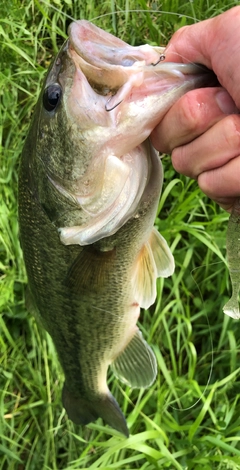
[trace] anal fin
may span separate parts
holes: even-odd
[[[157,372],[157,364],[155,356],[151,348],[143,338],[141,333],[138,329],[134,336],[124,350],[115,360],[112,364],[111,367],[115,375],[123,382],[131,387],[140,388],[144,388],[150,386],[155,380]]]

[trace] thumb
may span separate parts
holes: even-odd
[[[166,48],[165,55],[167,61],[182,62],[193,62],[200,63],[213,70],[217,76],[220,84],[227,90],[234,100],[238,108],[240,108],[240,82],[239,78],[240,74],[240,41],[235,39],[239,37],[240,23],[240,6],[237,6],[214,18],[203,21],[193,25],[184,27],[178,30],[173,36]]]

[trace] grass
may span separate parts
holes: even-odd
[[[7,0],[0,5],[0,49],[1,55],[0,90],[1,153],[0,176],[0,373],[0,470],[19,470],[128,469],[154,470],[159,469],[182,470],[240,470],[240,330],[238,322],[223,315],[222,307],[229,297],[230,288],[225,256],[225,237],[228,215],[202,194],[194,181],[174,173],[169,156],[164,157],[165,183],[156,224],[172,246],[176,263],[176,270],[172,279],[158,280],[156,304],[141,315],[140,323],[145,336],[155,351],[159,367],[157,382],[144,392],[124,387],[110,375],[110,387],[127,418],[131,436],[127,440],[99,421],[86,427],[75,426],[67,419],[61,403],[61,391],[64,378],[56,357],[52,341],[25,309],[24,296],[26,277],[18,235],[16,200],[18,162],[31,115],[48,63],[65,37],[71,18],[85,18],[131,43],[165,44],[174,31],[180,27],[218,14],[239,2],[218,1],[217,5],[207,0],[192,1],[168,0],[162,2],[125,0],[87,1],[55,0],[51,6],[40,0]]]

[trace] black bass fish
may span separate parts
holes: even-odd
[[[109,425],[128,436],[127,424],[118,404],[109,391],[106,379],[109,365],[120,380],[133,387],[148,387],[155,380],[157,369],[155,356],[136,325],[141,308],[148,308],[156,298],[156,278],[170,276],[174,270],[174,260],[166,241],[153,226],[162,185],[163,172],[160,159],[147,137],[175,101],[187,91],[209,83],[209,74],[198,65],[165,63],[161,61],[162,48],[147,46],[133,47],[86,21],[76,21],[69,26],[69,37],[50,67],[34,114],[21,159],[19,177],[19,213],[20,235],[29,283],[28,303],[53,339],[65,376],[63,392],[63,404],[71,420],[78,424],[86,424],[100,417]]]

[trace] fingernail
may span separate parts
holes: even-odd
[[[239,112],[233,100],[227,91],[223,90],[216,92],[216,101],[221,111],[225,114],[238,114]]]

